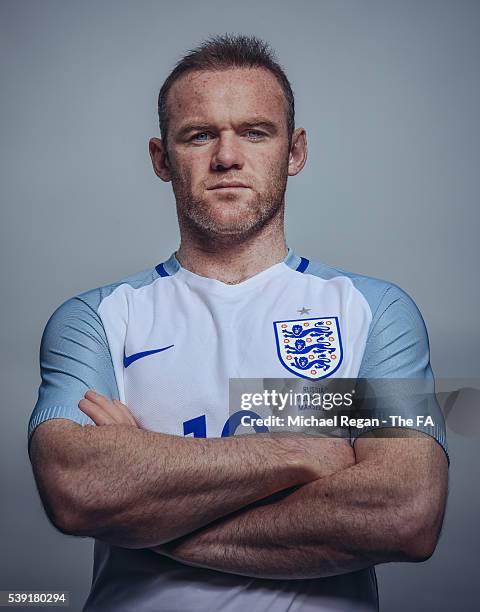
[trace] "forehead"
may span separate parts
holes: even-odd
[[[168,95],[168,108],[170,129],[175,129],[186,122],[199,120],[207,122],[239,121],[258,115],[269,118],[273,122],[286,125],[286,101],[281,85],[271,72],[262,68],[234,68],[215,71],[199,71],[186,74],[174,83]]]

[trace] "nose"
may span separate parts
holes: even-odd
[[[244,162],[240,144],[236,139],[235,135],[223,133],[219,135],[217,142],[212,155],[211,164],[211,169],[217,171],[227,170],[232,168],[241,169]]]

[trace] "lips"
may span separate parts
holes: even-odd
[[[248,186],[238,181],[224,181],[226,182],[221,182],[208,188],[210,190],[218,189],[235,188],[248,188]]]

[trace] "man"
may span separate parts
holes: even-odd
[[[298,257],[285,243],[283,219],[286,178],[301,172],[307,158],[306,130],[294,127],[294,101],[289,82],[264,43],[252,37],[226,36],[211,39],[182,59],[164,83],[159,96],[160,139],[152,138],[149,147],[154,169],[161,180],[173,182],[181,237],[179,251],[153,269],[68,300],[51,317],[42,340],[42,383],[29,428],[30,454],[39,491],[49,518],[63,533],[96,538],[92,589],[84,609],[108,611],[370,610],[378,608],[374,564],[392,561],[421,561],[433,554],[443,518],[447,478],[446,444],[441,422],[434,429],[418,426],[416,437],[342,439],[265,432],[239,437],[227,408],[229,378],[281,378],[291,374],[312,381],[330,377],[431,378],[427,337],[421,316],[408,295],[392,284],[339,270]],[[312,340],[311,324],[324,343],[313,357],[293,354],[304,349],[304,343],[293,344],[285,335]]]

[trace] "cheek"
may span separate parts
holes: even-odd
[[[257,161],[257,175],[261,176],[264,183],[277,183],[281,178],[286,177],[288,170],[288,162],[287,151],[281,150],[283,151],[278,151],[274,154],[261,156]]]
[[[199,155],[198,152],[190,152],[176,157],[175,161],[175,176],[184,183],[191,184],[195,184],[201,182],[209,170],[209,159],[207,159],[205,155]]]

